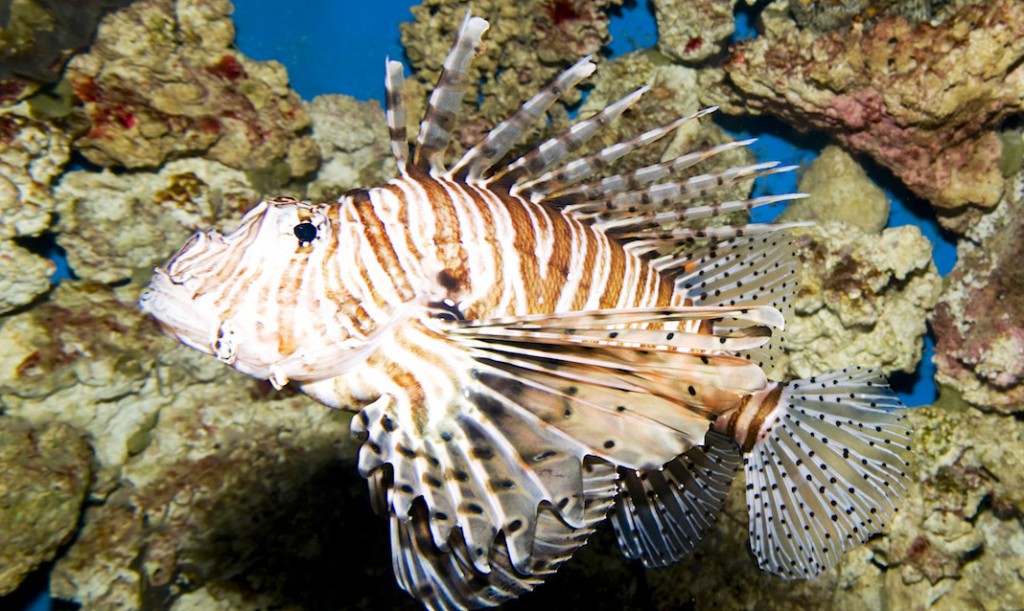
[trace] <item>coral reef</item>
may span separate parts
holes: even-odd
[[[35,255],[18,244],[16,240],[38,236],[50,229],[55,203],[49,186],[62,170],[69,157],[70,137],[56,129],[49,123],[30,118],[24,105],[0,110],[0,314],[28,303],[49,289],[49,280],[54,268],[52,262]]]
[[[73,171],[66,174],[55,191],[60,220],[57,226],[59,244],[67,250],[69,265],[79,278],[110,283],[132,278],[138,272],[140,280],[148,277],[153,267],[163,263],[177,245],[198,229],[213,226],[231,228],[260,197],[243,172],[210,160],[191,158],[168,163],[155,173],[116,174],[111,172]]]
[[[901,17],[883,17],[870,28],[856,22],[847,30],[820,34],[798,29],[778,3],[762,12],[766,35],[734,46],[723,68],[706,71],[702,80],[711,89],[704,101],[720,105],[729,113],[773,114],[802,130],[820,130],[832,135],[851,150],[867,153],[898,176],[907,186],[939,208],[942,213],[951,216],[967,205],[990,207],[998,203],[1004,182],[998,166],[1003,148],[997,129],[1002,120],[1024,108],[1024,4],[1004,0],[964,8],[936,27],[928,23],[913,24]]]
[[[66,72],[77,98],[81,101],[90,125],[87,133],[76,141],[76,147],[92,162],[103,166],[152,167],[181,156],[201,155],[239,170],[262,170],[280,165],[293,178],[313,172],[319,159],[315,143],[306,133],[310,120],[297,95],[288,88],[286,71],[278,62],[254,62],[232,48],[234,34],[229,0],[141,0],[103,17],[90,52],[72,58]]]
[[[966,401],[980,408],[1008,413],[1024,412],[1024,277],[1021,261],[1024,256],[1024,216],[1024,173],[1020,173],[1008,180],[1003,201],[990,213],[978,219],[958,244],[958,263],[947,279],[947,287],[931,321],[937,340],[936,348],[937,382],[955,389]]]
[[[916,226],[889,228],[876,235],[867,234],[852,226],[840,223],[825,223],[795,230],[800,246],[799,255],[802,260],[801,285],[795,304],[796,316],[787,324],[786,339],[790,374],[799,379],[854,364],[891,371],[913,372],[920,359],[928,314],[938,300],[942,283],[931,259],[931,245]]]
[[[970,4],[978,4],[977,0],[790,0],[789,7],[795,20],[802,27],[808,27],[822,32],[847,27],[857,19],[870,22],[878,17],[895,15],[903,17],[915,23],[926,22],[938,23],[946,19],[964,6]]]
[[[58,549],[70,539],[78,525],[81,509],[91,477],[91,454],[87,442],[74,427],[61,423],[48,423],[36,428],[21,419],[0,415],[0,499],[4,499],[0,506],[0,597],[15,589],[24,577],[42,563],[53,559]]]
[[[33,93],[43,84],[55,81],[64,63],[75,50],[88,44],[95,29],[101,10],[126,4],[128,0],[81,0],[74,2],[55,0],[15,0],[4,3],[3,16],[5,23],[0,29],[0,106],[16,102]]]
[[[736,28],[733,12],[737,0],[705,0],[698,2],[690,0],[655,0],[654,5],[659,37],[658,48],[661,52],[676,60],[687,63],[693,63],[705,60],[721,52]]]
[[[862,167],[840,147],[831,145],[826,147],[799,179],[798,191],[809,194],[809,198],[790,203],[779,217],[778,221],[805,220],[820,222],[836,221],[852,225],[867,233],[878,233],[888,224],[890,204],[883,190],[870,180]]]
[[[394,176],[397,172],[391,153],[384,113],[376,101],[360,102],[349,96],[337,95],[322,95],[313,100],[309,108],[313,129],[313,137],[322,153],[322,160],[315,176],[306,189],[306,197],[316,201],[333,201],[343,192],[354,188],[380,184]]]

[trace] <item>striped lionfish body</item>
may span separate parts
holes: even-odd
[[[400,175],[383,186],[351,192],[332,203],[316,204],[281,197],[259,203],[232,233],[199,232],[156,274],[141,304],[170,334],[250,375],[295,386],[327,406],[355,411],[352,430],[363,439],[358,468],[369,479],[374,507],[390,515],[394,565],[399,584],[431,609],[493,606],[531,590],[583,545],[598,524],[610,515],[624,553],[651,566],[665,566],[691,550],[716,517],[740,461],[746,471],[751,547],[762,568],[784,577],[810,577],[835,564],[844,552],[884,527],[907,485],[908,437],[899,402],[876,372],[852,369],[790,383],[769,380],[763,369],[776,351],[794,286],[795,259],[787,225],[752,225],[694,230],[686,222],[796,197],[792,194],[699,206],[694,200],[719,187],[788,169],[765,163],[677,180],[674,175],[743,142],[726,144],[613,177],[585,182],[594,171],[710,112],[703,111],[585,156],[572,158],[584,141],[640,99],[636,91],[506,165],[498,166],[525,129],[596,68],[588,58],[573,65],[447,169],[444,158],[471,62],[488,22],[467,15],[432,96],[412,156],[406,140],[400,63],[387,63],[388,121]]]

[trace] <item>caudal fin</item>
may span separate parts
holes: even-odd
[[[757,443],[744,459],[751,545],[761,568],[786,578],[811,578],[837,563],[844,553],[882,530],[891,520],[909,483],[907,473],[911,452],[909,444],[910,430],[904,422],[905,410],[880,373],[858,367],[780,385],[777,406],[764,418]]]

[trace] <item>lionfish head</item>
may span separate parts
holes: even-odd
[[[157,268],[148,288],[139,301],[140,308],[154,316],[165,332],[191,347],[213,355],[245,373],[283,385],[286,381],[324,377],[310,370],[310,361],[331,362],[336,376],[346,356],[367,342],[354,324],[339,313],[339,305],[349,302],[337,287],[328,299],[323,298],[325,272],[336,245],[337,222],[332,223],[329,204],[316,205],[287,198],[277,198],[260,202],[244,216],[238,228],[226,235],[213,230],[196,232],[163,268]]]

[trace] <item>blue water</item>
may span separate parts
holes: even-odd
[[[236,3],[234,18],[237,26],[237,45],[242,52],[257,60],[277,60],[287,67],[293,88],[306,100],[325,93],[343,93],[363,100],[376,99],[383,103],[383,58],[404,59],[396,23],[411,20],[409,7],[419,3],[413,0],[379,0],[358,3],[314,0],[298,3],[284,3],[272,0],[246,0]],[[828,141],[804,136],[774,121],[759,119],[753,121],[719,118],[720,124],[737,137],[759,137],[752,149],[758,158],[806,167]],[[885,190],[893,206],[888,226],[917,225],[934,244],[934,260],[941,275],[949,272],[957,260],[952,238],[942,232],[927,204],[917,200],[881,169],[873,168],[868,172]],[[611,13],[610,30],[614,38],[607,50],[612,57],[656,44],[657,30],[650,6],[643,0],[627,0],[626,7]],[[933,337],[926,338],[924,359],[914,376],[894,376],[893,385],[907,405],[927,405],[937,396],[933,380]],[[35,576],[16,594],[0,599],[0,608],[49,611],[51,607],[43,577]],[[796,173],[766,177],[755,187],[759,193],[780,193],[796,191]],[[734,41],[755,37],[750,9],[742,8],[737,13],[737,28]],[[782,210],[782,204],[756,211],[755,221],[772,220]],[[56,251],[52,253],[60,268],[54,279],[68,277],[66,262]]]

